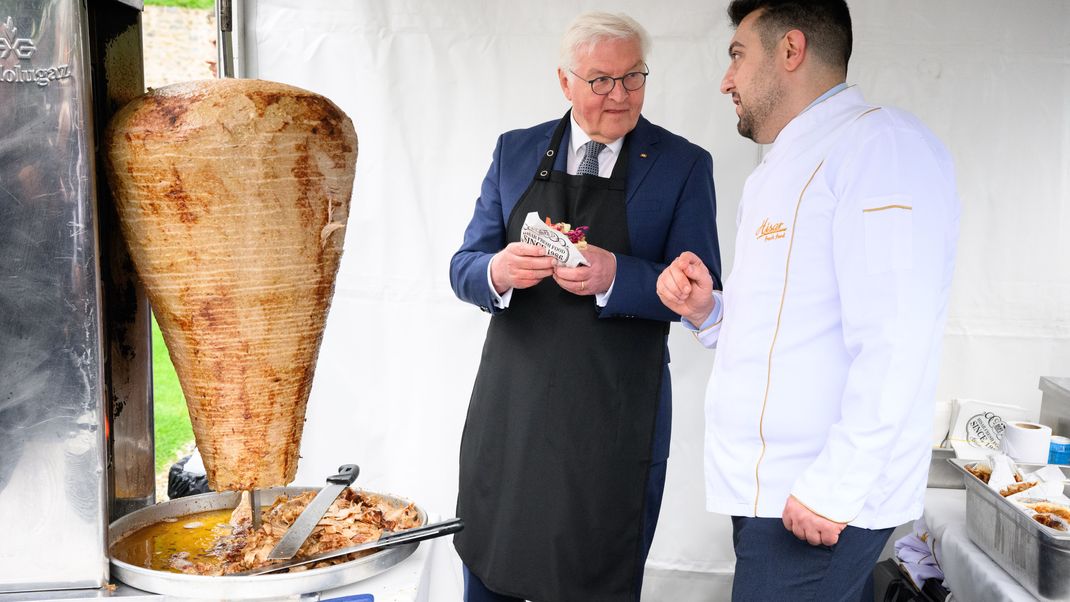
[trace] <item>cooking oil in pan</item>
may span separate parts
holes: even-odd
[[[229,522],[233,513],[232,508],[191,514],[174,520],[169,519],[144,527],[125,536],[112,546],[111,551],[113,558],[131,565],[156,570],[180,573],[174,566],[174,557],[183,551],[189,554],[183,560],[193,563],[201,563],[207,567],[218,567],[222,560],[213,554],[212,550],[219,536],[230,534],[232,527]]]

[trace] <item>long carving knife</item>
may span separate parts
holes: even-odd
[[[359,474],[359,466],[352,464],[347,464],[339,467],[337,474],[327,478],[327,483],[292,524],[269,554],[267,558],[272,561],[287,560],[293,557],[304,543],[326,511],[345,488],[352,484]]]

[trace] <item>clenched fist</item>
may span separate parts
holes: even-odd
[[[658,296],[666,307],[685,318],[694,326],[701,326],[714,309],[714,299],[712,295],[713,281],[708,269],[697,255],[691,252],[684,252],[667,267],[658,278],[656,288]]]
[[[793,496],[789,496],[782,517],[785,528],[790,531],[799,539],[807,542],[811,545],[820,545],[831,546],[836,544],[846,524],[830,520],[815,513],[799,501]]]

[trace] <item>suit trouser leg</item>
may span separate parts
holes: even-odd
[[[523,602],[522,599],[497,593],[492,591],[474,574],[469,569],[466,565],[463,565],[464,591],[464,602]]]
[[[637,569],[637,584],[636,591],[641,592],[645,565],[653,539],[660,512],[662,502],[667,464],[666,460],[651,465],[645,494],[646,498],[644,509],[644,520],[642,536],[642,552]]]
[[[839,542],[833,546],[813,546],[799,539],[785,528],[780,518],[732,517],[734,545],[737,559],[732,594],[733,602],[761,601],[766,602],[789,601],[860,601],[878,557],[893,529],[871,530],[848,526],[840,535]]]

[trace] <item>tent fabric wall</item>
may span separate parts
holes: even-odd
[[[297,483],[314,485],[343,462],[361,465],[360,485],[411,497],[441,516],[452,515],[456,492],[458,445],[488,317],[453,296],[448,280],[448,261],[460,242],[499,133],[559,117],[568,108],[555,77],[560,33],[580,10],[624,11],[643,23],[654,39],[644,115],[709,150],[714,157],[723,263],[731,269],[736,207],[743,182],[760,158],[763,149],[737,135],[731,102],[718,92],[732,31],[724,12],[728,1],[612,2],[429,0],[258,0],[245,3],[246,69],[250,76],[290,83],[327,95],[353,118],[361,145],[344,257],[312,391]],[[855,47],[848,82],[858,84],[870,101],[898,106],[916,113],[945,141],[955,158],[963,207],[962,230],[937,398],[967,397],[1038,407],[1040,375],[1070,376],[1070,49],[1070,4],[1057,0],[1011,3],[994,0],[866,2],[854,1]],[[675,325],[670,336],[675,411],[671,461],[661,522],[648,565],[651,574],[645,600],[719,599],[733,564],[729,520],[703,512],[702,465],[702,400],[713,357]],[[438,582],[432,600],[456,599],[460,588],[455,576]]]

